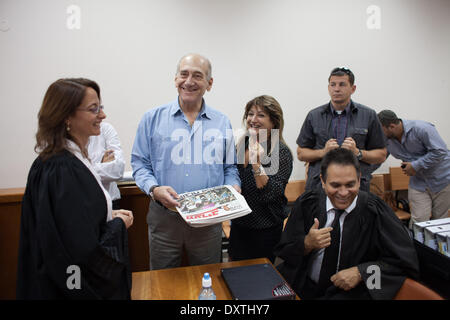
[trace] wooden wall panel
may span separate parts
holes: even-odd
[[[10,202],[0,202],[0,300],[11,299],[15,299],[16,293],[16,284],[17,264],[19,240],[21,207],[21,202],[16,201]]]
[[[149,270],[149,256],[148,233],[148,229],[146,220],[150,199],[147,195],[142,192],[135,186],[128,186],[126,187],[120,187],[121,195],[121,200],[120,204],[121,208],[133,211],[134,218],[133,225],[128,230],[128,236],[130,260],[131,268],[132,272]]]

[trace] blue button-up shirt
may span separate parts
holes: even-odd
[[[450,183],[450,154],[446,144],[440,136],[433,124],[424,121],[416,120],[402,120],[403,124],[404,132],[400,143],[396,138],[387,140],[387,148],[389,153],[405,162],[410,162],[416,171],[416,175],[410,177],[410,187],[414,189],[422,192],[428,189],[435,193],[440,191]]]
[[[227,184],[240,186],[240,181],[236,163],[236,156],[234,140],[230,121],[225,115],[209,107],[203,102],[201,110],[192,126],[182,111],[177,100],[170,103],[153,109],[145,113],[138,127],[132,151],[131,162],[133,170],[133,176],[138,187],[147,194],[153,185],[169,185],[178,193],[182,193]]]

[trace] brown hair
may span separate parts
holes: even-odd
[[[279,129],[279,137],[280,141],[286,144],[282,134],[284,126],[283,112],[281,107],[279,103],[276,99],[271,96],[267,95],[263,95],[255,98],[249,101],[246,106],[243,118],[244,124],[247,118],[248,114],[253,106],[259,107],[260,108],[269,115],[271,121],[273,125],[273,129]]]
[[[282,134],[284,126],[284,121],[282,108],[276,99],[268,95],[263,95],[255,98],[249,101],[246,105],[243,120],[245,124],[248,114],[253,106],[259,107],[268,114],[273,125],[273,129],[278,129],[278,138],[283,144],[287,146]],[[248,147],[248,129],[246,133],[239,140],[236,147],[237,149],[237,155],[238,163],[242,164],[245,160],[245,151]],[[276,144],[271,146],[271,137],[267,142],[267,153],[270,155],[276,146]]]
[[[66,128],[66,120],[71,116],[75,114],[77,108],[80,106],[85,95],[86,88],[89,87],[96,91],[100,100],[100,89],[97,83],[91,80],[82,78],[68,78],[66,79],[59,79],[50,85],[44,97],[42,105],[38,114],[38,130],[36,134],[36,141],[35,150],[44,161],[53,155],[62,151],[66,146],[66,139],[72,139]]]

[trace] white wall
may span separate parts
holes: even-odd
[[[357,89],[353,99],[379,111],[391,107],[400,117],[427,120],[434,123],[445,141],[450,144],[449,109],[450,93],[450,0],[324,0],[320,1],[280,0],[138,0],[121,1],[100,0],[0,0],[0,31],[0,46],[0,188],[24,187],[30,165],[36,156],[33,150],[38,111],[48,85],[60,77],[88,77],[100,83],[108,122],[113,124],[119,133],[127,159],[126,170],[130,170],[130,153],[138,122],[146,110],[175,99],[176,93],[173,81],[177,60],[187,52],[199,52],[212,60],[214,83],[212,91],[205,96],[207,103],[227,114],[235,128],[240,128],[245,103],[257,95],[270,94],[279,100],[285,112],[285,138],[295,155],[295,141],[308,110],[328,101],[327,80],[330,70],[336,66],[348,66],[355,72]],[[81,8],[81,29],[69,30],[65,24],[70,15],[65,11],[73,3]],[[370,5],[377,5],[381,10],[381,30],[369,30],[366,24],[371,15],[365,12]],[[304,165],[296,160],[292,179],[304,179]],[[385,172],[390,165],[399,163],[395,160],[389,159],[378,171]]]

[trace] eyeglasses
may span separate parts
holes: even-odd
[[[100,110],[104,110],[104,106],[102,105],[98,105],[100,106],[93,106],[86,109],[78,109],[81,111],[85,111],[90,112],[94,114],[99,114]]]

